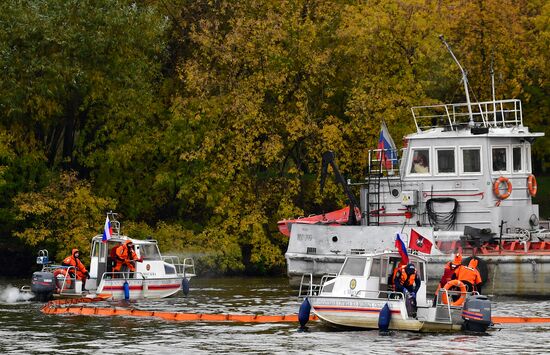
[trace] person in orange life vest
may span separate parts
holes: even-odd
[[[458,253],[457,253],[454,258],[452,262],[448,262],[445,266],[444,268],[444,272],[440,280],[439,286],[438,289],[445,286],[446,283],[452,280],[453,277],[454,276],[461,265],[462,261],[462,256]]]
[[[458,269],[456,273],[456,278],[467,286],[468,291],[474,291],[481,292],[481,286],[482,280],[479,272],[477,269],[478,262],[476,258],[472,258],[467,266],[462,265]]]
[[[118,272],[125,271],[127,270],[131,272],[135,272],[135,261],[142,262],[144,258],[138,258],[134,250],[134,246],[131,240],[127,240],[125,243],[117,247],[115,252],[116,256],[116,264],[113,271]],[[122,270],[124,266],[126,270]]]
[[[72,251],[71,256],[66,257],[62,262],[62,266],[70,266],[69,272],[71,275],[71,277],[76,277],[77,280],[82,280],[82,289],[86,291],[85,287],[86,279],[91,278],[86,268],[79,258],[79,250],[75,248]]]
[[[420,277],[416,271],[415,266],[411,263],[402,266],[397,272],[394,281],[395,287],[397,292],[401,292],[405,293],[405,289],[411,295],[413,299],[416,299],[416,293],[420,287],[421,282]]]

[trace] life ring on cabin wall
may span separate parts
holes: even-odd
[[[62,288],[64,282],[64,290],[71,288],[72,283],[70,275],[68,269],[63,269],[59,268],[59,269],[54,270],[53,274],[54,276],[54,281],[56,286],[60,291]],[[58,276],[62,276],[59,279]]]
[[[494,182],[493,187],[493,191],[498,199],[502,200],[506,199],[511,195],[512,189],[512,185],[509,179],[503,176],[501,176]],[[506,193],[501,194],[500,190],[500,186],[502,183],[506,184],[507,189]]]
[[[443,288],[448,291],[451,289],[455,288],[459,288],[460,292],[460,297],[450,303],[451,306],[461,306],[465,302],[467,290],[466,285],[462,282],[458,280],[452,280],[448,282],[447,282]],[[447,297],[447,292],[443,292],[442,297],[442,303],[445,304],[449,304],[449,301]],[[453,298],[451,295],[451,300],[453,300]]]
[[[537,193],[537,182],[535,176],[532,174],[530,174],[527,179],[527,185],[529,193],[532,197],[535,197]]]

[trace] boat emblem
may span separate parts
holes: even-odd
[[[350,287],[351,289],[355,289],[356,285],[357,284],[356,279],[352,279],[350,282]]]
[[[418,247],[422,247],[424,243],[424,238],[420,237],[416,239],[416,244]]]
[[[150,269],[150,264],[146,264],[146,270],[149,271]]]

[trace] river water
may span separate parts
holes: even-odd
[[[8,295],[8,285],[18,287],[30,283],[25,280],[0,280],[0,353],[19,354],[51,353],[62,354],[201,354],[220,353],[285,354],[289,353],[310,354],[392,354],[396,353],[413,354],[483,354],[488,353],[511,354],[540,354],[550,352],[550,324],[505,325],[485,336],[478,336],[462,334],[420,334],[409,332],[395,332],[390,336],[380,336],[377,331],[345,331],[328,328],[317,322],[310,322],[308,332],[298,332],[298,325],[286,323],[250,324],[236,323],[176,322],[142,318],[62,315],[45,315],[40,312],[41,303],[21,300],[14,302],[17,292]],[[297,313],[300,304],[295,291],[289,288],[287,278],[238,278],[208,279],[195,278],[191,281],[191,294],[162,300],[149,300],[132,302],[130,306],[138,309],[206,313],[226,313],[279,315]],[[532,300],[504,298],[495,298],[493,305],[493,315],[514,316],[550,317],[550,300]]]

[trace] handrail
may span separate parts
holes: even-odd
[[[111,277],[107,279],[111,280],[123,280],[127,281],[129,279],[138,279],[138,276],[141,276],[142,279],[146,279],[143,273],[141,272],[123,271],[125,272],[105,272],[103,273],[101,278],[100,283],[104,281],[104,280],[108,278],[105,276],[111,276]],[[129,277],[131,273],[134,277],[133,278]],[[116,276],[119,275],[123,277],[113,277]]]
[[[400,292],[393,291],[373,290],[359,290],[353,295],[351,296],[356,297],[360,297],[360,295],[364,293],[366,295],[361,298],[378,299],[384,298],[387,299],[405,299],[405,297],[404,293]],[[370,293],[378,295],[369,297],[368,294]],[[386,294],[386,297],[380,297],[381,294]],[[392,297],[392,296],[396,296],[397,297]]]
[[[472,123],[483,127],[494,127],[523,126],[522,108],[521,101],[517,99],[506,99],[502,100],[486,101],[473,103],[469,106],[465,103],[416,106],[411,108],[412,115],[418,132],[428,129],[438,127],[442,124],[455,130],[460,126],[471,126]],[[431,125],[425,126],[420,122],[430,122]],[[475,110],[468,112],[464,109],[468,107]]]
[[[160,257],[163,261],[175,267],[176,269],[176,273],[181,276],[186,277],[189,275],[191,277],[196,275],[195,267],[193,258],[184,258],[183,263],[181,263],[179,257],[176,255],[168,255]]]

